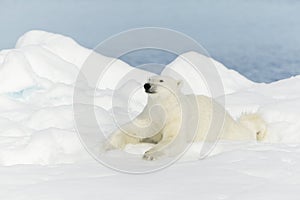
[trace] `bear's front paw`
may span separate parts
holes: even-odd
[[[150,160],[148,161],[155,160],[154,156],[146,152],[145,154],[144,152],[143,159],[146,160]]]
[[[156,152],[146,151],[143,156],[143,159],[146,160],[153,161],[151,160],[156,160],[164,154],[161,152],[156,151],[158,152]]]

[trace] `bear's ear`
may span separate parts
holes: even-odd
[[[183,83],[183,82],[184,81],[181,80],[177,81],[177,87],[180,88],[182,87]]]

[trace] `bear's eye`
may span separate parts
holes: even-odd
[[[162,80],[158,81],[161,82],[165,82]]]

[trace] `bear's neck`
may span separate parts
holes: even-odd
[[[168,96],[164,96],[164,97],[149,95],[148,97],[148,101],[147,106],[159,105],[160,106],[168,113],[170,113],[177,112],[178,114],[178,109],[181,109],[182,104],[181,99],[181,98],[180,94],[171,94]]]

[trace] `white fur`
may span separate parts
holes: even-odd
[[[144,159],[152,160],[164,154],[172,152],[176,153],[182,146],[186,142],[207,140],[205,141],[214,141],[218,139],[233,140],[262,140],[267,132],[266,125],[262,118],[257,114],[249,114],[242,115],[238,121],[235,121],[221,105],[217,103],[211,98],[201,95],[196,96],[192,95],[183,95],[180,91],[181,81],[177,81],[169,77],[159,76],[149,78],[148,82],[151,86],[148,92],[148,102],[142,113],[137,116],[133,121],[120,127],[117,131],[113,133],[108,142],[106,149],[118,148],[123,149],[128,143],[135,144],[145,142],[157,144],[144,154]]]

